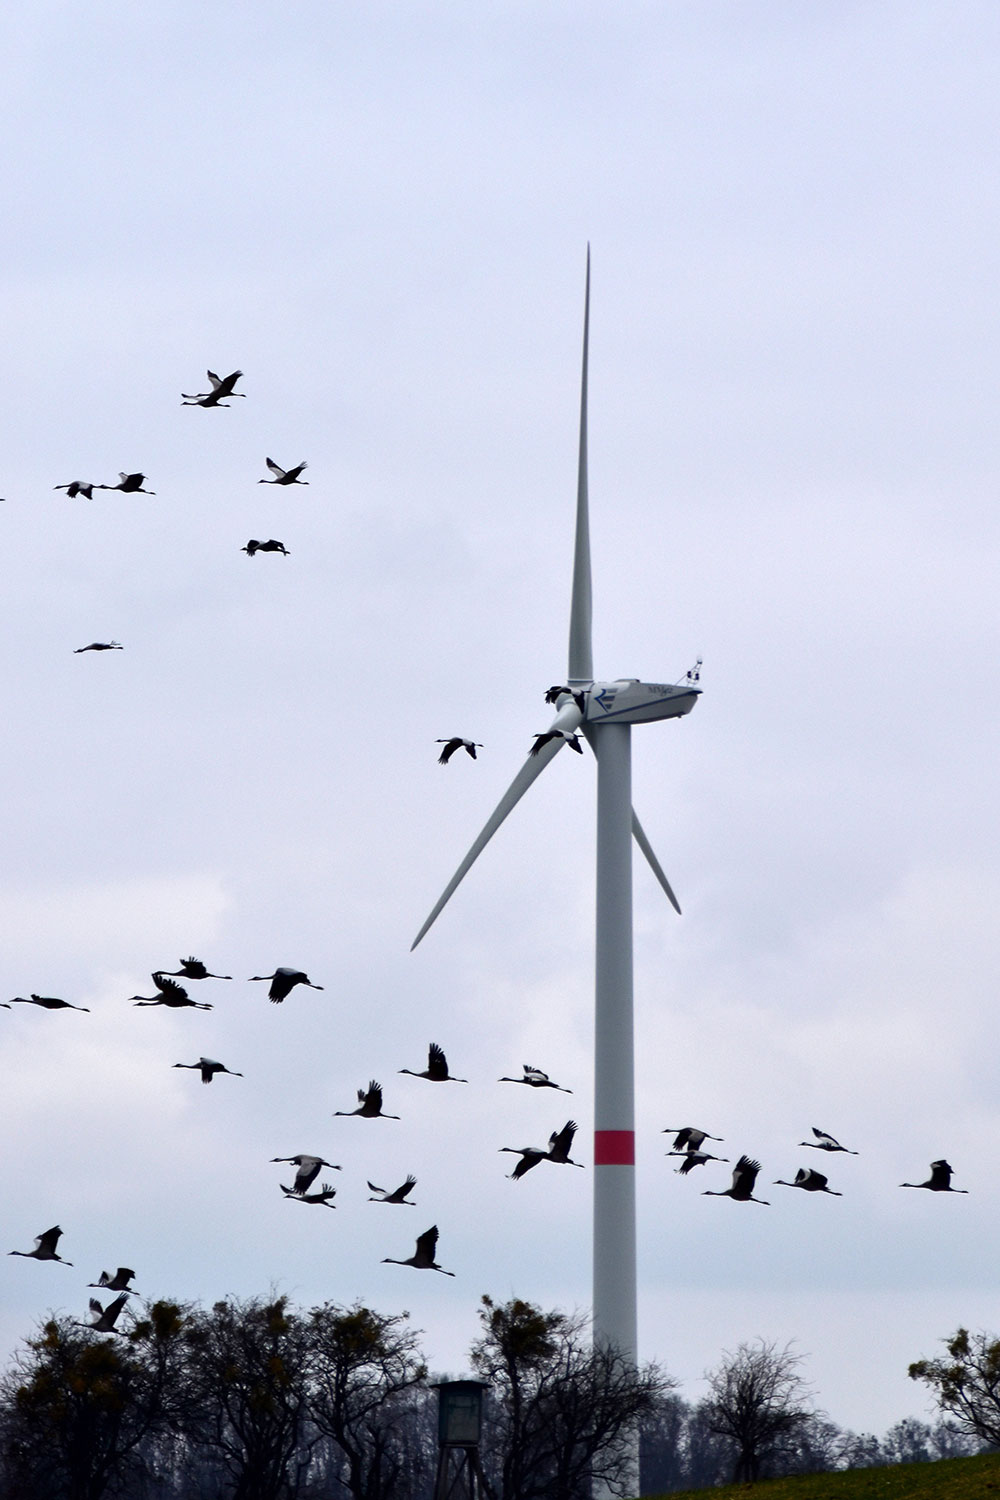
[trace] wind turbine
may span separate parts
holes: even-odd
[[[627,1360],[637,1364],[632,931],[632,841],[633,836],[675,910],[681,908],[631,805],[631,725],[686,715],[699,695],[697,667],[679,684],[646,683],[636,679],[594,680],[592,656],[592,597],[588,499],[587,434],[590,262],[588,247],[583,345],[577,500],[567,682],[555,698],[556,714],[549,729],[557,733],[528,757],[418,933],[413,948],[421,941],[477,858],[525,792],[579,728],[597,759],[597,868],[596,895],[594,1220],[593,1239],[593,1327],[595,1340],[614,1347]]]

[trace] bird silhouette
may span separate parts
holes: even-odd
[[[324,1182],[318,1191],[311,1193],[305,1192],[301,1193],[280,1183],[282,1191],[286,1197],[306,1204],[323,1205],[333,1208],[337,1206],[331,1202],[337,1191],[328,1183]]]
[[[191,1064],[175,1063],[174,1068],[183,1068],[200,1071],[202,1084],[210,1084],[216,1073],[226,1073],[234,1076],[243,1077],[242,1073],[229,1069],[220,1062],[202,1057],[196,1062]]]
[[[32,1004],[50,1011],[66,1009],[72,1009],[89,1013],[89,1008],[75,1005],[56,997],[46,997],[32,993],[30,998],[18,997],[12,997],[11,1004],[16,1003]]]
[[[449,1074],[447,1061],[444,1052],[438,1044],[432,1043],[429,1046],[427,1069],[417,1072],[405,1068],[397,1071],[403,1073],[437,1082],[444,1081],[454,1081],[468,1083],[466,1079],[459,1078]]]
[[[102,1333],[117,1333],[114,1324],[128,1301],[128,1293],[123,1292],[104,1308],[98,1299],[89,1298],[89,1308],[95,1316],[91,1323],[83,1323],[78,1320],[74,1320],[79,1326],[88,1328],[92,1331]]]
[[[146,997],[135,995],[129,998],[138,1006],[166,1006],[172,1008],[199,1008],[207,1011],[214,1007],[210,1004],[192,1000],[187,991],[173,979],[158,972],[153,972],[151,977],[159,993],[153,997]]]
[[[97,1282],[88,1284],[88,1287],[100,1288],[118,1292],[135,1293],[137,1290],[127,1285],[136,1274],[132,1269],[125,1267],[118,1267],[113,1276],[109,1276],[103,1269]]]
[[[560,730],[550,730],[543,733],[536,734],[534,738],[535,742],[529,751],[530,755],[537,756],[546,744],[557,739],[563,739],[571,749],[582,755],[582,747],[576,734]]]
[[[526,1085],[533,1088],[549,1088],[569,1093],[574,1091],[557,1084],[552,1081],[547,1073],[530,1065],[522,1064],[524,1076],[520,1078],[502,1077],[497,1081],[504,1081]]]
[[[412,1175],[408,1175],[404,1182],[394,1190],[388,1191],[377,1186],[368,1180],[367,1184],[372,1193],[379,1195],[368,1198],[370,1201],[409,1206],[417,1206],[407,1197],[418,1180]]]
[[[283,543],[275,539],[264,541],[251,538],[242,550],[252,557],[259,551],[266,552],[279,552],[284,555],[289,555]]]
[[[284,485],[296,483],[301,484],[309,484],[299,477],[308,465],[305,461],[290,470],[284,470],[269,457],[265,459],[267,467],[271,470],[274,477],[270,479],[262,478],[257,482]]]
[[[357,1096],[359,1103],[359,1107],[351,1111],[333,1111],[334,1116],[357,1116],[365,1118],[387,1118],[399,1120],[398,1116],[384,1114],[382,1109],[383,1097],[381,1085],[372,1079],[367,1090],[357,1089]]]
[[[578,1126],[575,1121],[569,1120],[561,1130],[550,1135],[547,1148],[532,1146],[521,1148],[498,1148],[502,1152],[507,1152],[520,1155],[522,1159],[515,1167],[510,1176],[511,1180],[518,1180],[541,1161],[546,1160],[556,1163],[577,1166],[582,1168],[583,1164],[573,1162],[568,1155]]]
[[[436,1224],[417,1238],[414,1255],[404,1260],[383,1257],[383,1263],[412,1266],[418,1269],[428,1269],[438,1271],[445,1275],[454,1276],[453,1272],[443,1270],[434,1259],[439,1233]]]
[[[901,1187],[922,1188],[937,1192],[947,1191],[966,1194],[969,1190],[951,1188],[950,1182],[954,1170],[944,1158],[931,1163],[931,1177],[926,1181],[920,1184],[902,1183]]]
[[[278,967],[271,976],[251,976],[251,982],[272,982],[267,996],[272,1003],[281,1003],[296,985],[303,985],[322,991],[323,986],[311,983],[306,973],[287,967]]]
[[[568,685],[552,685],[545,691],[544,700],[547,704],[556,705],[560,697],[566,695],[570,696],[583,714],[586,710],[586,697],[585,693],[571,689]]]
[[[59,1239],[63,1232],[60,1227],[56,1225],[36,1237],[34,1250],[27,1252],[23,1252],[15,1250],[7,1253],[13,1255],[40,1260],[56,1260],[72,1267],[73,1263],[64,1260],[55,1250]]]
[[[775,1185],[784,1185],[800,1188],[810,1192],[825,1192],[837,1196],[843,1195],[827,1186],[828,1178],[822,1173],[812,1169],[798,1168],[793,1182],[789,1183],[782,1180],[775,1180]]]
[[[698,1151],[706,1140],[721,1142],[723,1138],[718,1138],[694,1127],[666,1127],[661,1133],[675,1134],[670,1154],[687,1150]]]
[[[231,980],[232,976],[218,975],[210,972],[202,961],[192,956],[179,961],[181,965],[178,971],[156,971],[161,974],[192,980],[199,980],[207,978],[213,978],[223,980]]]
[[[146,476],[141,473],[135,473],[127,474],[120,471],[120,479],[118,484],[114,485],[95,484],[94,488],[111,491],[116,490],[125,493],[140,493],[153,495],[157,492],[147,491],[141,487]]]
[[[323,1166],[336,1170],[342,1170],[341,1166],[327,1162],[325,1159],[305,1154],[300,1154],[289,1158],[275,1158],[270,1160],[275,1163],[288,1163],[296,1165],[298,1169],[291,1192],[298,1194],[304,1194],[311,1186]]]
[[[751,1201],[770,1206],[767,1200],[761,1200],[753,1197],[753,1188],[761,1166],[758,1162],[744,1155],[738,1160],[733,1172],[731,1186],[723,1191],[703,1190],[703,1195],[720,1196],[729,1196],[736,1201]]]
[[[105,651],[115,649],[123,649],[121,644],[113,640],[109,642],[93,642],[82,648],[75,648],[73,654],[79,654],[90,651]]]
[[[193,395],[182,393],[182,405],[196,405],[207,408],[226,404],[224,399],[233,395],[244,399],[245,393],[237,392],[232,388],[244,372],[238,370],[223,378],[208,370],[207,376],[212,388],[208,393],[200,393]]]
[[[546,1159],[557,1164],[565,1164],[577,1166],[582,1168],[584,1164],[572,1162],[568,1154],[578,1127],[575,1121],[569,1120],[560,1131],[554,1133],[550,1136]]]
[[[687,1175],[697,1166],[703,1165],[709,1161],[719,1161],[728,1163],[729,1159],[718,1157],[706,1152],[690,1148],[683,1151],[670,1151],[664,1154],[668,1156],[675,1156],[683,1158],[682,1165],[674,1171],[681,1175]]]
[[[73,481],[67,484],[58,485],[53,488],[56,490],[65,489],[69,498],[73,498],[78,495],[82,495],[90,501],[93,497],[93,490],[95,486],[93,482]]]
[[[839,1152],[847,1154],[859,1154],[858,1152],[842,1146],[833,1136],[815,1127],[811,1127],[812,1135],[817,1138],[812,1141],[803,1141],[798,1145],[831,1152]]]
[[[438,758],[438,762],[443,765],[447,764],[454,753],[461,748],[465,749],[471,758],[476,759],[476,748],[482,748],[482,744],[458,736],[447,739],[439,739],[435,742],[445,747]]]
[[[532,1146],[521,1148],[498,1148],[501,1153],[518,1154],[521,1158],[509,1176],[510,1180],[518,1181],[547,1156],[547,1148]]]

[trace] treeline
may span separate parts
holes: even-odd
[[[159,1301],[135,1309],[122,1332],[105,1336],[66,1318],[48,1320],[21,1348],[0,1381],[0,1497],[4,1500],[365,1500],[430,1500],[437,1468],[437,1396],[407,1314],[383,1315],[360,1304],[296,1309],[283,1297],[220,1301],[210,1308]],[[480,1335],[468,1351],[471,1370],[488,1385],[481,1456],[488,1493],[496,1500],[590,1500],[594,1476],[614,1482],[629,1470],[625,1456],[639,1429],[643,1494],[710,1486],[731,1478],[914,1461],[978,1451],[983,1443],[945,1423],[900,1422],[881,1439],[844,1432],[811,1409],[794,1354],[761,1341],[727,1356],[709,1377],[709,1395],[696,1405],[679,1398],[673,1381],[653,1364],[636,1371],[591,1343],[585,1319],[514,1299],[502,1304],[483,1298]]]

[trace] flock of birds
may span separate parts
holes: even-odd
[[[107,484],[77,479],[54,486],[54,490],[64,490],[69,498],[81,497],[93,501],[94,490],[117,491],[126,494],[141,494],[155,496],[156,492],[144,488],[147,476],[141,472],[128,473],[120,471],[118,484]],[[208,369],[209,391],[194,394],[182,393],[182,405],[228,409],[230,397],[244,398],[246,393],[234,390],[236,383],[244,374],[239,369],[222,378]],[[264,459],[270,474],[257,482],[285,486],[310,483],[301,477],[308,465],[304,461],[289,469],[284,469],[269,456]],[[259,552],[289,554],[282,541],[272,538],[263,541],[252,537],[241,550],[251,558]],[[92,651],[104,651],[123,648],[119,641],[94,641],[75,650],[74,654]]]
[[[129,996],[133,1005],[212,1010],[212,1004],[194,1000],[179,981],[231,980],[233,976],[213,973],[203,961],[190,955],[176,971],[155,970],[151,975],[157,994]],[[293,1165],[296,1169],[292,1184],[278,1183],[284,1199],[307,1205],[335,1208],[336,1189],[326,1180],[313,1187],[323,1170],[342,1171],[341,1166],[313,1153],[271,1158],[272,1163]],[[550,1135],[546,1146],[499,1147],[499,1151],[520,1157],[509,1177],[516,1182],[543,1162],[584,1167],[569,1156],[578,1126],[572,1118]],[[89,1300],[92,1321],[78,1324],[96,1333],[116,1334],[115,1323],[135,1290],[130,1284],[136,1272],[120,1265],[112,1276],[104,1270],[97,1281],[87,1285],[119,1294],[104,1306],[96,1297]],[[681,1158],[677,1172],[683,1176],[708,1163],[730,1161],[705,1149],[706,1142],[721,1143],[723,1139],[694,1126],[663,1128],[673,1139],[667,1156]],[[753,1195],[761,1163],[744,1154],[736,1162],[728,1189],[704,1189],[704,1195],[769,1205],[769,1201]],[[406,1258],[384,1257],[382,1262],[455,1276],[436,1261],[439,1230],[435,1224],[417,1237],[413,1254]],[[271,974],[252,976],[248,982],[269,982],[268,1000],[281,1004],[298,985],[321,990],[304,971],[280,965]],[[372,1079],[366,1088],[358,1089],[355,1109],[333,1111],[334,1117],[400,1120],[400,1116],[385,1112],[382,1084]],[[434,1083],[469,1083],[451,1072],[444,1049],[431,1042],[425,1069],[400,1068],[397,1072]],[[10,1250],[11,1255],[72,1265],[57,1252],[62,1229],[57,1224],[36,1237],[32,1251]],[[369,1201],[396,1206],[416,1206],[411,1196],[418,1179],[410,1173],[398,1187],[387,1190],[368,1179]],[[573,1093],[534,1065],[523,1064],[521,1076],[504,1075],[497,1081],[535,1089]],[[774,1184],[838,1196],[844,1195],[829,1186],[828,1176],[814,1168],[800,1167],[792,1181],[776,1179]],[[939,1192],[968,1192],[951,1186],[953,1170],[945,1159],[932,1162],[928,1180],[899,1186]],[[811,1127],[812,1139],[798,1145],[832,1154],[859,1155],[826,1131]],[[218,1061],[201,1056],[195,1063],[176,1063],[172,1066],[199,1071],[203,1084],[210,1084],[217,1074],[244,1076]],[[89,1010],[57,997],[15,997],[2,1005],[32,1004],[46,1010]]]
[[[127,997],[135,1007],[212,1010],[212,1003],[195,1000],[181,981],[232,980],[232,975],[215,973],[200,959],[189,955],[176,971],[154,970],[151,975],[156,994]],[[301,1204],[333,1208],[337,1190],[326,1180],[314,1186],[323,1169],[340,1172],[341,1166],[319,1155],[300,1153],[271,1161],[296,1166],[293,1184],[278,1183],[284,1198]],[[106,1271],[91,1285],[119,1293],[107,1306],[90,1298],[91,1322],[79,1324],[97,1333],[117,1333],[115,1324],[134,1289],[130,1284],[135,1272],[122,1266],[110,1277]],[[582,1167],[569,1156],[577,1125],[572,1119],[550,1136],[547,1146],[501,1147],[521,1158],[510,1175],[515,1182],[543,1161]],[[247,982],[267,982],[269,1001],[281,1004],[298,985],[322,991],[303,970],[281,965],[268,974],[251,976]],[[413,1254],[404,1258],[384,1257],[382,1262],[454,1275],[436,1262],[439,1227],[433,1225],[417,1237]],[[358,1088],[356,1108],[334,1110],[334,1116],[398,1120],[402,1117],[385,1111],[382,1085],[373,1079],[366,1088]],[[422,1069],[399,1068],[397,1072],[434,1083],[469,1083],[451,1072],[443,1047],[433,1042],[428,1047],[427,1066]],[[10,1250],[8,1254],[71,1265],[56,1249],[63,1230],[57,1224],[36,1237],[32,1251]],[[410,1173],[398,1187],[388,1189],[368,1180],[369,1201],[396,1206],[416,1206],[411,1195],[418,1179]],[[525,1064],[520,1077],[504,1076],[498,1082],[573,1093],[537,1067]],[[210,1084],[217,1075],[244,1076],[220,1061],[203,1056],[191,1063],[175,1062],[173,1067],[200,1072],[202,1084]],[[29,997],[16,996],[0,1005],[30,1004],[48,1011],[74,1010],[89,1013],[89,1008],[55,996],[33,994]]]
[[[703,1149],[705,1141],[721,1142],[722,1138],[712,1136],[697,1127],[666,1127],[663,1133],[675,1135],[668,1155],[683,1158],[677,1172],[685,1176],[696,1167],[711,1161],[730,1162]],[[754,1197],[753,1192],[761,1166],[759,1162],[744,1154],[735,1162],[730,1187],[720,1190],[705,1189],[704,1195],[725,1196],[739,1202],[754,1202],[769,1206],[769,1201]],[[798,1188],[808,1192],[824,1192],[834,1196],[844,1196],[841,1192],[829,1187],[827,1175],[813,1168],[799,1167],[792,1182],[775,1179],[773,1184]],[[936,1192],[969,1192],[951,1186],[952,1168],[945,1158],[930,1163],[931,1175],[926,1181],[919,1183],[901,1183],[900,1187],[925,1189]],[[832,1153],[859,1155],[857,1151],[842,1145],[834,1136],[816,1127],[810,1127],[814,1140],[799,1142],[800,1146]]]

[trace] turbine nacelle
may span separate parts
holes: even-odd
[[[684,715],[690,712],[701,691],[686,684],[682,686],[645,682],[635,679],[619,679],[611,682],[595,682],[588,693],[586,718],[587,724],[613,721],[627,723],[650,722]]]
[[[595,681],[589,684],[575,683],[571,687],[576,694],[583,694],[585,701],[584,722],[588,725],[606,722],[632,723],[649,722],[685,715],[691,711],[701,690],[688,684],[677,685],[643,682],[638,679],[619,679],[612,681]],[[569,696],[568,692],[556,701],[560,710]]]

